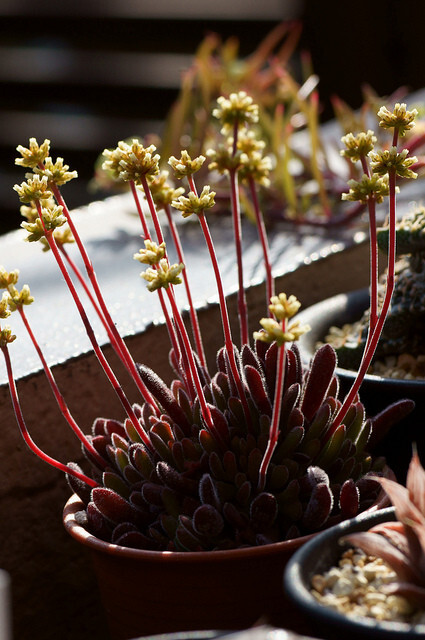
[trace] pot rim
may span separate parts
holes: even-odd
[[[94,551],[111,554],[118,554],[129,559],[140,557],[157,562],[177,563],[188,562],[194,563],[217,562],[223,562],[230,557],[243,559],[273,555],[278,551],[287,552],[295,550],[318,534],[315,533],[289,540],[258,546],[254,546],[225,550],[188,552],[182,551],[161,551],[137,549],[122,546],[104,541],[91,534],[81,525],[76,522],[76,513],[84,509],[83,503],[77,495],[73,494],[66,503],[63,512],[63,523],[66,530],[74,539]]]
[[[340,523],[320,533],[312,540],[308,542],[292,556],[289,560],[284,573],[284,586],[285,592],[293,602],[297,606],[313,620],[334,627],[351,632],[357,627],[358,633],[373,634],[365,637],[396,639],[424,637],[425,625],[421,624],[413,627],[407,623],[388,621],[378,621],[372,618],[360,617],[349,617],[317,601],[306,584],[301,569],[308,561],[309,555],[326,543],[330,546],[353,529],[364,530],[377,523],[396,519],[395,508],[391,506],[374,512],[364,512],[349,520]],[[312,570],[308,577],[314,574]]]

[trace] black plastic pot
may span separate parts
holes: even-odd
[[[385,455],[389,465],[395,472],[399,481],[404,482],[412,453],[412,444],[416,443],[422,464],[425,460],[425,380],[408,380],[385,378],[374,375],[366,375],[360,390],[360,398],[364,405],[369,416],[374,416],[395,401],[406,398],[414,400],[415,410],[391,429],[390,433],[384,439],[374,450],[374,454]],[[323,340],[331,325],[339,326],[359,320],[369,303],[368,289],[363,289],[332,297],[314,305],[299,313],[297,317],[303,324],[308,323],[312,329],[300,339],[299,344],[302,359],[307,364],[315,352],[317,343]],[[355,379],[355,372],[337,367],[336,371],[340,381],[340,394],[341,398],[347,393]]]
[[[350,618],[319,603],[310,592],[310,581],[314,574],[321,573],[336,565],[345,547],[338,540],[343,536],[356,531],[364,531],[381,522],[395,520],[394,508],[390,507],[371,513],[364,513],[352,519],[341,523],[319,534],[296,552],[287,565],[284,575],[284,589],[286,594],[305,618],[309,619],[316,630],[317,635],[328,640],[417,640],[425,635],[425,624],[412,627],[406,624],[393,622],[380,622],[366,618]]]

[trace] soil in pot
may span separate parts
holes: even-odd
[[[385,594],[381,589],[396,579],[396,574],[382,559],[367,555],[354,547],[348,549],[342,553],[337,564],[331,567],[324,572],[313,575],[311,581],[311,593],[321,605],[332,608],[343,615],[355,618],[364,617],[370,618],[379,622],[383,621],[403,623],[413,627],[425,624],[425,610],[419,609],[402,596]]]

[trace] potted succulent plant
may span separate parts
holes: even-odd
[[[376,235],[371,234],[371,269],[376,273],[378,269],[378,248],[388,255],[390,251],[396,251],[398,259],[390,273],[388,268],[379,280],[372,278],[371,282],[376,284],[369,294],[368,290],[353,291],[324,301],[306,310],[303,321],[311,323],[314,329],[300,344],[305,358],[311,357],[320,342],[327,342],[333,345],[338,355],[338,372],[342,387],[346,390],[352,385],[369,339],[369,317],[376,318],[377,310],[384,305],[386,286],[388,280],[393,291],[391,302],[379,342],[376,346],[372,363],[365,378],[362,389],[362,398],[368,411],[372,413],[380,411],[386,405],[389,395],[395,399],[409,397],[415,401],[416,409],[407,422],[400,425],[399,430],[383,443],[382,453],[387,456],[401,480],[405,479],[410,457],[412,442],[416,442],[421,456],[425,450],[425,440],[420,424],[420,417],[424,408],[424,377],[421,364],[423,358],[422,327],[424,316],[422,308],[423,302],[423,247],[424,215],[422,206],[417,206],[396,224],[394,244],[389,239],[387,226],[377,229]],[[360,199],[368,204],[371,217],[375,217],[374,207],[377,200],[376,195],[362,188],[362,184],[352,182],[349,194],[342,195],[344,199]],[[368,159],[372,160],[372,169],[382,171],[372,152],[373,141],[370,137],[370,150],[360,155],[352,154],[352,139],[347,135],[344,140],[348,148],[343,153],[353,160],[361,161],[368,172]],[[403,178],[411,178],[416,176],[410,168],[397,174]]]
[[[28,322],[24,307],[33,301],[27,285],[17,290],[18,271],[0,270],[1,285],[5,289],[0,306],[1,318],[16,310],[29,333],[62,414],[83,445],[85,464],[63,463],[46,454],[33,442],[25,423],[13,375],[9,346],[15,337],[10,327],[1,326],[0,347],[5,358],[11,396],[19,428],[30,449],[46,462],[65,472],[75,494],[65,508],[63,522],[72,535],[91,548],[114,637],[123,638],[156,632],[200,628],[244,628],[264,616],[272,623],[291,627],[290,610],[282,603],[281,574],[289,554],[315,532],[363,511],[383,505],[381,487],[369,474],[391,475],[382,458],[375,457],[369,446],[413,406],[409,400],[388,407],[376,418],[367,417],[357,393],[367,366],[361,366],[351,395],[339,400],[335,350],[329,345],[322,346],[305,372],[295,343],[309,328],[292,319],[301,305],[295,297],[275,292],[264,224],[257,196],[257,185],[268,186],[269,161],[253,131],[259,112],[251,97],[243,92],[220,98],[214,114],[220,123],[225,142],[210,154],[210,170],[228,175],[239,281],[238,304],[240,348],[234,344],[220,273],[205,212],[214,206],[214,193],[207,184],[199,194],[195,176],[206,159],[202,156],[192,159],[186,150],[169,160],[176,179],[186,180],[190,191],[170,185],[160,167],[155,147],[136,140],[105,151],[104,168],[112,178],[130,185],[143,230],[144,246],[134,257],[147,267],[141,275],[153,295],[159,295],[171,343],[170,362],[176,379],[169,386],[144,364],[136,364],[116,328],[97,281],[96,274],[59,188],[76,175],[61,159],[51,160],[48,140],[40,145],[32,138],[28,148],[20,147],[17,163],[33,170],[16,190],[23,204],[28,242],[40,240],[53,255],[74,300],[96,355],[123,407],[123,422],[99,416],[89,435],[83,432],[72,416]],[[177,231],[170,209],[198,217],[217,283],[224,341],[214,364],[206,361]],[[247,182],[252,198],[265,264],[268,312],[250,344],[241,247],[239,181]],[[74,280],[82,287],[104,327],[114,351],[133,380],[141,399],[132,405],[98,343]],[[390,193],[390,245],[395,230],[395,176],[390,170],[390,180],[370,178],[379,193]],[[381,315],[372,325],[364,362],[371,358],[383,324],[391,294],[389,287]],[[164,210],[180,261],[170,265],[158,210]],[[386,111],[386,121],[399,130],[409,127],[415,114],[397,106],[393,112]],[[187,290],[192,341],[176,300],[175,289],[183,279]],[[87,271],[87,281],[65,247],[74,239]],[[409,167],[413,161],[401,152],[396,167]],[[381,153],[381,163],[387,162],[386,152]]]
[[[425,484],[425,472],[415,451],[410,463],[405,487],[392,480],[381,478],[377,479],[386,490],[394,506],[371,515],[364,514],[326,531],[294,555],[287,567],[285,578],[286,589],[293,601],[308,615],[321,624],[327,637],[333,637],[343,633],[346,638],[375,638],[390,639],[423,637],[425,630],[425,577],[424,573],[425,533],[425,511],[424,506]]]

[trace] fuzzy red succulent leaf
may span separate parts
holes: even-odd
[[[369,446],[371,450],[387,435],[392,427],[412,412],[415,406],[414,400],[404,399],[391,404],[371,419],[372,430],[369,442]]]
[[[136,364],[139,374],[147,388],[154,396],[165,412],[175,422],[179,425],[186,435],[190,435],[191,424],[188,420],[184,411],[178,404],[171,391],[159,376],[148,367],[142,364]]]
[[[216,486],[212,479],[210,474],[206,473],[202,477],[199,483],[199,495],[202,503],[213,505],[216,509],[220,509],[221,505]]]
[[[209,403],[208,406],[213,424],[214,424],[214,430],[216,430],[223,444],[227,444],[229,440],[229,429],[227,420],[224,414],[215,406]]]
[[[226,502],[223,506],[223,514],[226,520],[230,525],[232,527],[239,531],[244,531],[249,528],[249,521],[246,515],[237,509],[236,506],[229,502]]]
[[[278,511],[278,507],[276,497],[270,493],[263,492],[255,497],[250,506],[250,515],[251,523],[255,531],[260,532],[267,531],[274,524]]]
[[[257,369],[250,365],[244,367],[246,382],[250,391],[252,398],[260,413],[270,416],[272,415],[272,405],[265,387],[265,381],[263,377]]]
[[[308,503],[304,511],[302,519],[302,525],[309,531],[314,531],[323,526],[329,517],[333,507],[333,496],[329,486],[324,482],[316,484],[313,489]]]
[[[130,491],[129,487],[122,477],[116,473],[110,471],[106,471],[103,475],[103,483],[105,487],[111,489],[115,492],[122,496],[124,499],[128,500],[130,495]]]
[[[349,478],[343,484],[340,491],[339,502],[340,509],[343,516],[348,519],[354,517],[358,513],[360,500],[360,495],[359,491],[354,482],[353,479]]]
[[[193,515],[192,521],[195,532],[203,536],[212,537],[216,537],[223,531],[224,525],[223,517],[215,507],[209,504],[203,504],[197,508]]]
[[[121,496],[110,489],[101,487],[95,487],[92,492],[92,501],[101,513],[103,517],[115,524],[118,524],[122,522],[135,522],[139,521],[139,513],[130,503]]]
[[[325,399],[331,382],[333,377],[336,365],[336,354],[333,348],[328,344],[319,348],[313,357],[308,375],[307,383],[305,385],[301,408],[306,420],[311,421]]]
[[[194,496],[198,496],[198,483],[194,480],[178,472],[170,465],[164,461],[160,461],[157,465],[156,470],[161,481],[168,487],[174,491],[176,491],[185,495]]]
[[[201,551],[203,548],[198,536],[194,530],[191,519],[183,515],[179,517],[179,522],[175,534],[175,541],[177,549],[182,549],[186,551]]]
[[[80,480],[76,477],[68,473],[66,477],[70,487],[73,492],[77,494],[84,504],[87,505],[90,500],[91,492],[91,488],[85,483]],[[82,470],[78,464],[72,462],[67,465],[68,466],[76,471],[83,474]]]
[[[141,489],[141,493],[144,500],[150,505],[161,507],[163,506],[163,501],[162,497],[164,489],[161,485],[150,482],[145,482]]]
[[[281,430],[285,432],[289,417],[296,406],[300,398],[301,388],[300,384],[296,383],[288,388],[283,396],[281,408],[280,421]]]
[[[111,527],[105,519],[100,511],[93,502],[90,502],[87,507],[86,511],[87,517],[87,529],[94,535],[104,540],[109,540],[111,533]]]
[[[141,475],[144,479],[149,479],[154,469],[154,465],[152,459],[150,455],[142,445],[138,443],[135,443],[130,446],[129,451],[129,459],[131,463],[134,467]]]

